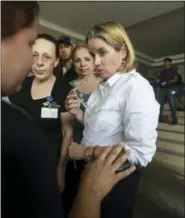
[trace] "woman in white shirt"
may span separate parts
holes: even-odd
[[[69,155],[75,158],[84,159],[98,156],[106,146],[113,146],[117,144],[123,144],[124,152],[128,151],[130,154],[129,162],[134,165],[141,167],[145,167],[152,159],[156,151],[156,147],[157,133],[156,129],[158,124],[159,110],[159,105],[155,99],[153,90],[148,81],[141,76],[134,68],[135,58],[134,50],[127,34],[121,24],[114,22],[107,22],[93,26],[88,33],[86,39],[87,44],[90,51],[94,57],[96,74],[104,80],[99,86],[91,95],[87,103],[85,113],[79,109],[80,101],[72,91],[68,96],[66,102],[66,108],[73,116],[84,124],[83,138],[81,144],[72,143],[69,150]],[[139,169],[126,179],[117,184],[109,194],[103,201],[101,211],[102,218],[132,218],[132,212],[135,195],[139,180]]]

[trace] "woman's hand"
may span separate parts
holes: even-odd
[[[75,117],[76,117],[78,113],[80,110],[81,99],[80,98],[77,94],[77,92],[76,94],[74,89],[70,91],[65,101],[65,107],[68,112]]]
[[[72,142],[70,146],[69,145],[68,156],[72,159],[84,159],[85,157],[85,151],[86,147],[83,145],[73,142]]]

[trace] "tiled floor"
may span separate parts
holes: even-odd
[[[139,190],[137,196],[135,208],[134,218],[184,218],[184,178],[174,173],[170,170],[164,167],[163,165],[156,162],[152,162],[142,173]]]

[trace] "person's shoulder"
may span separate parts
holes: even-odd
[[[31,86],[32,83],[34,79],[34,76],[30,76],[32,77],[26,77],[24,81],[23,82],[22,87],[23,89]]]
[[[147,87],[151,87],[149,80],[142,75],[138,72],[136,72],[135,75],[135,85],[146,87],[149,88]]]
[[[171,70],[173,73],[178,74],[178,70],[177,67],[172,67]]]
[[[149,83],[147,79],[142,75],[134,69],[135,70],[132,70],[129,72],[123,74],[122,79],[123,81],[127,81],[125,82],[131,85],[134,84],[139,84],[137,85],[145,83],[146,84],[148,84]]]
[[[25,97],[30,90],[34,77],[26,77],[22,84],[22,86],[20,90],[20,91],[17,92],[12,94],[12,95],[9,96],[10,101],[14,103],[19,105],[20,101],[21,103]]]
[[[129,76],[128,84],[124,93],[126,93],[128,103],[129,102],[131,102],[135,104],[136,105],[140,105],[143,103],[144,105],[147,101],[150,102],[156,102],[153,88],[148,80],[144,78],[141,74],[135,71],[136,72],[132,72]]]
[[[69,68],[65,74],[64,73],[64,78],[66,78],[68,82],[76,79],[77,78],[77,74],[73,65],[72,65],[70,69]]]
[[[2,117],[1,122],[2,120],[2,147],[6,149],[8,147],[12,149],[12,150],[19,149],[23,149],[32,144],[33,147],[36,146],[37,142],[39,142],[40,138],[42,139],[43,132],[36,123],[25,111],[18,107],[12,104],[7,103],[2,101],[1,107]]]
[[[66,98],[68,94],[72,88],[72,87],[68,82],[58,78],[57,80],[56,78],[55,86],[53,92],[53,97],[54,99],[57,103],[59,105],[63,108],[64,107],[64,103]]]
[[[22,109],[15,105],[11,103],[6,103],[8,102],[1,101],[1,106],[2,118],[4,122],[2,122],[2,124],[6,129],[6,127],[10,129],[14,129],[14,131],[18,131],[18,127],[19,129],[21,128],[24,130],[26,127],[35,123],[33,119]],[[24,125],[26,126],[21,126]]]
[[[76,73],[74,65],[72,65],[67,72],[72,72]]]
[[[55,94],[56,92],[58,96],[58,94],[61,95],[62,95],[71,89],[71,84],[67,81],[69,80],[67,80],[63,77],[58,77],[57,79],[56,77],[55,86]]]
[[[153,89],[148,80],[145,78],[138,72],[134,70],[130,72],[128,72],[127,78],[128,76],[127,85],[128,88],[127,89],[128,93],[134,92],[135,94],[139,95],[143,92],[153,91]]]

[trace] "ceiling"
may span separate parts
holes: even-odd
[[[63,2],[39,2],[41,9],[41,16],[42,20],[49,22],[58,27],[61,27],[73,32],[83,37],[89,28],[94,24],[101,22],[112,20],[116,20],[123,24],[125,28],[126,28],[136,50],[145,54],[153,58],[158,58],[162,56],[184,53],[184,2],[110,2]],[[41,25],[39,31],[40,32],[46,32],[55,36],[56,37],[63,33],[55,28],[51,28],[51,25]]]
[[[184,53],[184,8],[180,8],[168,13],[159,16],[154,18],[135,25],[128,28],[128,32],[131,39],[136,49],[154,58],[158,58],[166,56]]]

